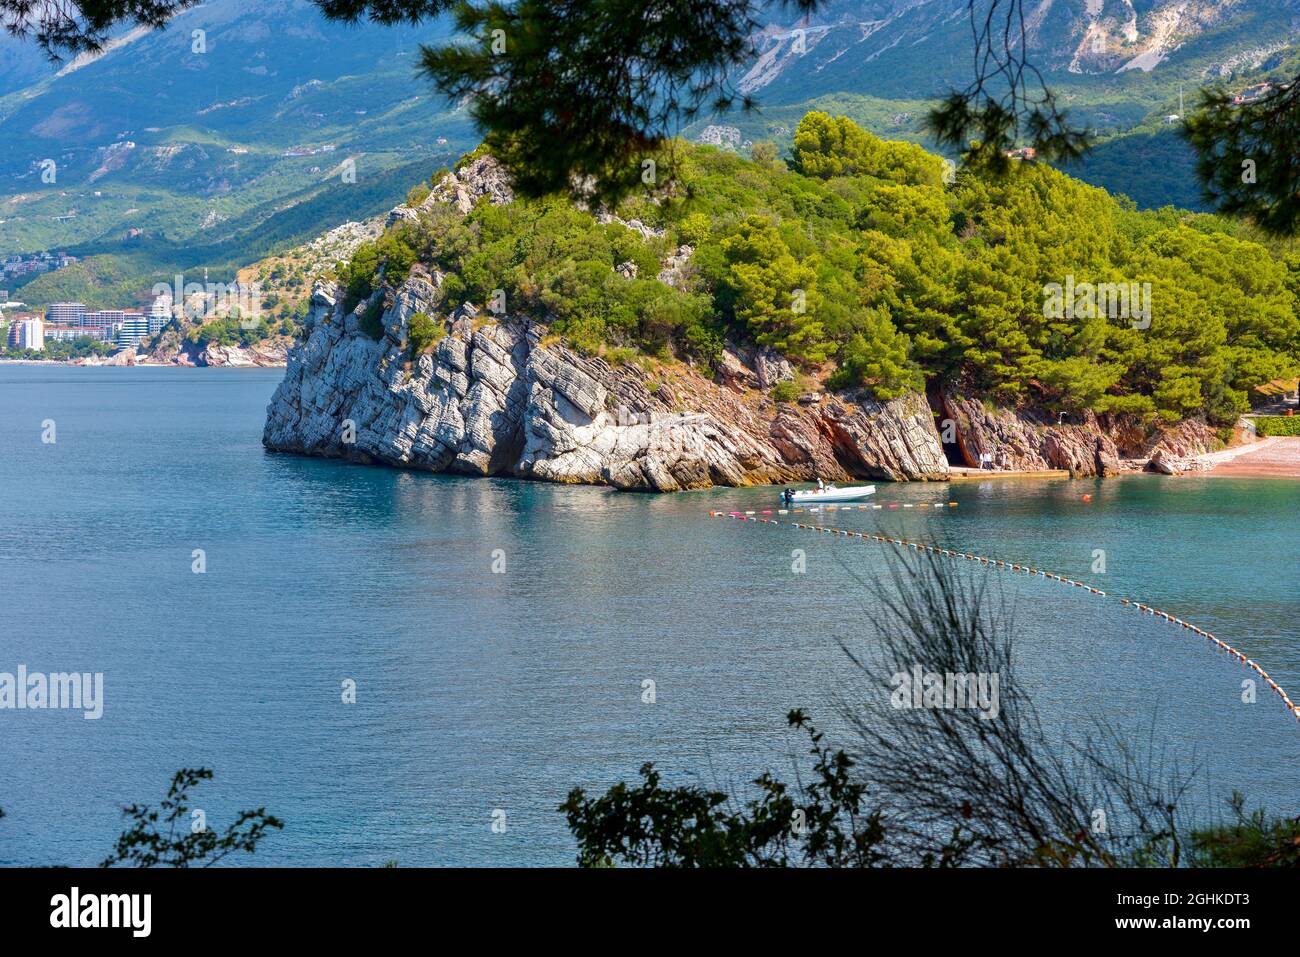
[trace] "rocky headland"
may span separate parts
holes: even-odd
[[[285,367],[293,340],[284,336],[272,336],[247,346],[225,345],[213,342],[201,343],[191,341],[171,332],[165,332],[151,348],[143,351],[129,347],[106,357],[88,357],[72,360],[71,364],[87,366],[135,366],[139,365],[201,367],[267,368]]]
[[[644,358],[614,361],[573,350],[544,323],[520,315],[484,313],[472,305],[440,306],[443,275],[417,264],[405,280],[347,308],[343,290],[329,281],[315,284],[300,343],[289,351],[286,373],[268,408],[263,443],[271,450],[470,475],[497,475],[659,492],[710,487],[860,478],[896,481],[947,480],[952,466],[976,466],[988,452],[996,469],[1063,469],[1081,477],[1144,469],[1174,472],[1195,468],[1197,457],[1220,445],[1212,429],[1195,420],[1170,428],[1090,415],[1068,423],[1030,409],[996,408],[950,384],[880,402],[859,389],[837,392],[814,386],[778,402],[773,389],[796,378],[789,362],[771,351],[729,342],[716,369]],[[486,155],[445,177],[419,206],[447,203],[466,214],[482,196],[494,204],[513,201],[510,183]],[[420,312],[437,320],[440,338],[421,354],[412,355],[409,323]],[[672,285],[689,269],[690,247],[682,246],[664,264],[658,280]],[[383,310],[378,339],[361,325],[367,311]],[[388,223],[418,217],[421,209],[402,206],[390,213]]]

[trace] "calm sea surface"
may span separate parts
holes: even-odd
[[[194,795],[212,825],[223,827],[240,808],[263,805],[288,823],[249,864],[570,864],[574,849],[557,807],[571,787],[604,788],[653,759],[669,781],[740,789],[759,769],[787,770],[799,743],[782,728],[785,711],[798,705],[830,725],[850,671],[838,643],[863,634],[875,607],[856,580],[885,571],[884,547],[707,516],[710,509],[772,507],[774,490],[719,490],[658,498],[513,481],[448,477],[267,454],[259,444],[265,408],[280,370],[91,369],[0,365],[0,670],[104,672],[106,707],[98,722],[69,711],[0,711],[0,864],[97,864],[122,828],[121,804],[158,801],[176,768],[208,765],[217,775]],[[836,522],[1038,565],[1171,610],[1248,652],[1296,696],[1300,691],[1300,483],[1136,477],[1109,481],[880,486],[878,502],[959,501],[958,509],[840,513]],[[1186,633],[1059,584],[997,575],[1015,610],[1019,658],[1048,722],[1067,730],[1100,715],[1145,737],[1151,728],[1213,781],[1196,798],[1216,802],[1234,786],[1277,811],[1300,811],[1300,725],[1265,688],[1254,706],[1240,703],[1244,672]],[[790,573],[794,548],[806,550],[807,574]],[[356,705],[341,703],[344,680],[356,681]],[[194,549],[206,552],[206,574],[191,572]],[[41,443],[45,419],[55,420],[57,443]],[[1106,574],[1092,573],[1094,549],[1105,550]],[[642,703],[644,680],[655,681],[656,703]],[[504,811],[505,833],[492,831],[495,811]]]

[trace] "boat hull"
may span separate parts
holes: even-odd
[[[873,485],[839,489],[798,491],[793,494],[793,504],[802,506],[853,502],[864,500],[875,493],[876,489]]]

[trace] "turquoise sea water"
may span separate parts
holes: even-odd
[[[772,507],[773,489],[726,490],[653,497],[512,481],[449,477],[266,454],[259,445],[263,416],[279,370],[93,369],[0,365],[0,670],[104,672],[105,714],[96,722],[67,711],[0,711],[0,864],[96,864],[122,827],[121,804],[158,801],[177,767],[207,765],[217,772],[194,801],[220,827],[240,808],[262,805],[288,822],[248,864],[569,864],[574,850],[556,806],[572,786],[605,787],[653,759],[671,782],[738,788],[759,769],[786,770],[799,743],[782,729],[785,711],[799,706],[833,726],[834,697],[853,695],[840,640],[853,641],[876,611],[857,581],[886,571],[883,546],[707,516],[710,509]],[[1104,482],[1021,482],[880,486],[880,502],[959,501],[958,509],[838,513],[837,525],[892,532],[1050,569],[1173,611],[1248,652],[1296,696],[1300,691],[1300,601],[1297,596],[1299,482],[1136,477]],[[1214,801],[1235,786],[1278,811],[1300,808],[1300,725],[1266,689],[1254,706],[1239,701],[1244,672],[1186,633],[1059,584],[997,576],[1015,612],[1018,653],[1047,720],[1065,729],[1100,715],[1145,736],[1151,727],[1213,781],[1196,800]],[[794,548],[807,552],[807,574],[790,573]],[[343,680],[356,681],[357,704],[341,703]],[[1094,549],[1106,551],[1106,574],[1091,573]],[[191,572],[193,550],[206,552],[206,574]],[[41,443],[45,419],[55,420],[57,443]],[[642,703],[644,680],[655,681],[656,703]],[[505,811],[506,832],[492,831],[495,811]]]

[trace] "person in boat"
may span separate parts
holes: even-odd
[[[819,476],[817,479],[817,487],[819,492],[824,491],[825,489],[825,485],[822,479]]]
[[[794,500],[794,495],[793,490],[787,487],[782,493],[782,499],[786,508],[790,508],[793,504]]]

